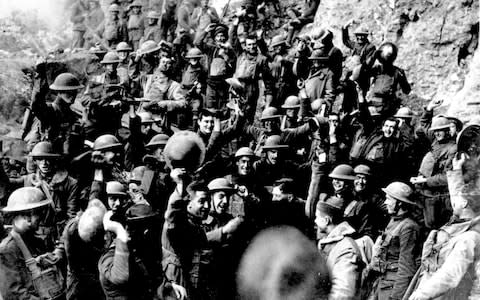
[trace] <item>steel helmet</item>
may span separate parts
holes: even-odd
[[[146,146],[148,148],[150,148],[162,146],[164,147],[166,145],[169,138],[169,136],[165,134],[158,134],[153,137],[152,138]]]
[[[217,178],[210,181],[210,182],[207,186],[210,192],[212,193],[217,191],[234,192],[235,190],[231,182],[224,178]]]
[[[366,26],[360,25],[354,32],[355,35],[369,35],[370,33]]]
[[[160,14],[158,12],[154,11],[149,11],[147,14],[147,18],[154,19],[158,19],[160,18]]]
[[[410,200],[411,195],[413,194],[413,190],[407,184],[400,182],[391,182],[387,187],[383,188],[382,189],[383,192],[395,199],[409,204],[416,205],[415,201]]]
[[[119,52],[123,51],[126,52],[131,51],[133,50],[128,43],[124,42],[120,42],[116,47],[116,51]]]
[[[205,144],[198,134],[190,131],[179,131],[169,138],[164,150],[165,161],[170,168],[185,168],[191,171],[195,170],[203,163],[205,156]]]
[[[141,55],[150,53],[161,50],[160,49],[160,47],[155,41],[149,40],[142,43],[137,51],[138,54]]]
[[[286,40],[285,40],[284,36],[280,35],[277,35],[273,37],[270,43],[270,47],[275,47],[277,46],[286,44]]]
[[[203,57],[203,55],[202,51],[198,48],[194,47],[194,48],[189,49],[185,57],[186,59],[195,58],[199,58]]]
[[[241,148],[237,150],[235,154],[235,158],[238,158],[246,156],[249,157],[255,157],[255,154],[253,150],[248,147],[241,147]]]
[[[142,124],[151,124],[155,122],[153,118],[153,117],[152,113],[144,111],[145,112],[141,112],[137,113],[137,114],[140,118]]]
[[[115,52],[111,51],[106,54],[103,59],[100,63],[103,64],[113,64],[121,62],[121,60]]]
[[[360,174],[370,176],[372,175],[371,170],[371,168],[369,166],[361,164],[362,165],[357,165],[354,169],[354,173],[356,174]]]
[[[450,128],[450,119],[449,121],[446,117],[440,116],[438,116],[433,118],[431,126],[428,131],[432,131],[445,130]]]
[[[346,164],[341,164],[337,166],[333,169],[333,170],[329,175],[330,178],[342,180],[350,180],[352,181],[356,179],[356,177],[353,169],[350,165]]]
[[[379,59],[382,63],[393,64],[393,63],[397,57],[398,51],[398,49],[396,45],[390,42],[385,42],[387,43],[382,44],[379,49],[378,51],[380,52]]]
[[[52,143],[51,143],[47,141],[43,141],[38,143],[33,147],[33,148],[30,154],[30,155],[33,159],[40,158],[57,158],[61,156],[60,154],[56,153],[54,151]]]
[[[277,108],[273,107],[268,107],[264,109],[261,115],[261,116],[260,120],[263,121],[275,119],[282,117]]]
[[[8,197],[7,206],[2,209],[3,212],[7,213],[25,211],[30,210],[48,205],[52,203],[52,199],[47,199],[44,193],[40,189],[33,187],[23,187],[16,190]]]
[[[112,195],[127,196],[126,188],[124,185],[117,181],[108,181],[106,185],[106,194],[108,195]]]
[[[406,118],[410,119],[413,118],[414,114],[410,108],[408,107],[400,107],[397,112],[394,116],[396,118]]]
[[[143,5],[141,1],[137,0],[133,1],[129,6],[129,8],[138,7],[143,7]]]
[[[119,5],[115,4],[111,4],[108,9],[109,12],[115,12],[119,13],[120,12],[120,8]]]
[[[274,150],[287,149],[289,146],[285,144],[281,144],[281,136],[279,135],[270,135],[265,141],[265,143],[263,147],[262,146],[262,151]]]
[[[61,91],[69,91],[81,89],[84,87],[79,81],[76,76],[70,73],[61,73],[55,78],[54,83],[50,85],[50,89],[52,90]]]
[[[369,112],[372,117],[380,116],[381,115],[378,111],[377,108],[376,108],[373,106],[368,106],[368,108]]]
[[[287,109],[300,108],[300,101],[298,97],[291,95],[293,96],[288,96],[285,101],[283,105],[282,104],[282,108]]]
[[[99,136],[94,142],[93,150],[98,151],[114,150],[122,147],[122,145],[116,137],[110,134],[106,134]]]

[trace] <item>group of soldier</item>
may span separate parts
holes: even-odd
[[[478,177],[480,124],[473,121],[466,125],[453,116],[434,114],[443,101],[431,100],[419,114],[401,103],[411,88],[404,71],[395,65],[398,47],[389,41],[377,46],[369,41],[370,32],[361,25],[350,35],[351,21],[340,32],[348,56],[335,46],[332,30],[314,28],[310,34],[300,34],[303,26],[312,22],[320,1],[306,0],[300,8],[282,8],[279,2],[242,2],[237,10],[219,13],[204,0],[165,1],[160,12],[148,11],[145,21],[142,10],[149,7],[145,1],[111,1],[105,17],[97,0],[78,0],[72,7],[73,47],[88,54],[91,60],[84,74],[60,73],[49,83],[46,61],[38,63],[30,109],[35,120],[24,137],[29,147],[24,173],[14,175],[0,168],[1,187],[10,196],[4,198],[0,228],[0,299],[406,299],[477,299],[480,295],[480,200],[478,190]],[[272,34],[264,21],[273,15],[284,19],[286,25]]]

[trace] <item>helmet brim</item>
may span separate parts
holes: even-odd
[[[120,143],[114,143],[114,144],[106,146],[95,148],[93,149],[96,151],[98,151],[113,150],[121,148],[123,145]]]
[[[286,109],[291,109],[300,108],[300,105],[282,105],[281,108]]]
[[[271,115],[273,116],[262,117],[261,116],[260,121],[264,121],[276,119],[279,119],[283,116],[281,115]]]
[[[59,91],[69,91],[78,90],[84,88],[84,85],[81,84],[76,86],[71,87],[61,86],[57,86],[56,84],[52,84],[48,87],[52,90]]]
[[[417,203],[414,202],[406,198],[399,195],[393,193],[389,191],[385,188],[382,188],[382,191],[386,194],[390,196],[396,200],[409,204],[417,206]]]
[[[262,147],[262,151],[273,150],[280,150],[289,148],[289,146],[287,145],[273,145],[271,146],[264,146]]]
[[[2,212],[7,213],[12,213],[17,212],[26,211],[42,207],[48,205],[52,203],[52,200],[48,199],[35,203],[33,203],[24,205],[23,204],[21,208],[19,207],[11,207],[5,206],[7,207],[2,208]]]
[[[343,180],[353,181],[357,178],[355,176],[343,175],[334,175],[330,174],[329,177],[330,178],[334,179]]]

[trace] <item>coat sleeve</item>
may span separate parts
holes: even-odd
[[[416,266],[415,247],[418,242],[418,238],[419,234],[418,229],[413,226],[406,226],[401,229],[399,237],[400,243],[400,247],[398,263],[398,268],[394,285],[391,294],[390,299],[402,299],[403,296],[407,289],[411,279],[413,278],[417,269]]]
[[[126,243],[121,242],[118,238],[115,242],[115,249],[111,249],[103,255],[99,261],[99,268],[100,278],[109,282],[114,285],[121,285],[127,283],[129,279],[129,251]]]
[[[164,100],[158,103],[159,107],[164,107],[169,111],[173,111],[177,109],[181,109],[186,107],[187,106],[187,102],[184,95],[182,93],[180,84],[173,82],[170,86],[168,90],[168,100]]]
[[[464,234],[464,238],[457,242],[440,268],[427,280],[422,282],[414,293],[422,296],[426,299],[434,299],[438,297],[452,289],[456,288],[469,269],[476,259],[475,247],[480,243],[480,234],[473,231],[471,231]]]
[[[360,274],[360,271],[358,265],[359,258],[353,247],[344,247],[337,256],[331,268],[331,275],[332,287],[329,295],[329,299],[354,299],[358,290],[359,282],[358,278]],[[348,243],[344,239],[341,244]]]
[[[74,218],[80,210],[81,209],[81,205],[80,201],[81,201],[79,192],[78,182],[76,179],[70,178],[68,195],[67,202],[68,209],[67,212],[69,218]]]

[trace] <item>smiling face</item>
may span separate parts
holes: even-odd
[[[214,126],[214,117],[212,116],[206,115],[202,115],[201,119],[200,119],[196,122],[198,122],[200,132],[204,133],[205,134],[211,134],[213,130]]]
[[[236,163],[237,167],[237,171],[238,175],[242,176],[246,176],[250,174],[252,170],[252,158],[247,156],[243,156],[238,159]]]
[[[210,208],[210,199],[208,193],[205,191],[195,191],[193,197],[190,201],[187,207],[187,210],[191,215],[201,219],[203,219],[207,218]]]
[[[247,38],[246,40],[245,49],[246,52],[252,55],[256,55],[258,51],[257,46],[257,41],[254,39]]]
[[[434,132],[434,136],[436,140],[440,142],[441,141],[445,140],[447,136],[447,131],[445,130],[435,130]],[[448,128],[447,130],[449,130]]]
[[[332,179],[332,186],[334,190],[335,193],[341,192],[342,191],[346,188],[347,184],[344,180],[336,179]]]
[[[53,172],[54,168],[54,163],[53,159],[44,157],[40,157],[42,158],[36,158],[35,161],[39,171],[42,175],[47,176],[51,174]]]
[[[230,195],[228,194],[224,191],[217,191],[212,194],[212,197],[213,209],[217,214],[222,215],[220,214],[225,214],[228,212],[230,200]]]
[[[360,192],[365,190],[367,186],[367,182],[368,180],[366,175],[362,174],[357,174],[355,179],[354,182],[354,188],[356,192]]]
[[[391,120],[386,120],[383,125],[382,128],[382,130],[384,137],[388,138],[393,137],[397,127],[397,123],[395,121]]]

